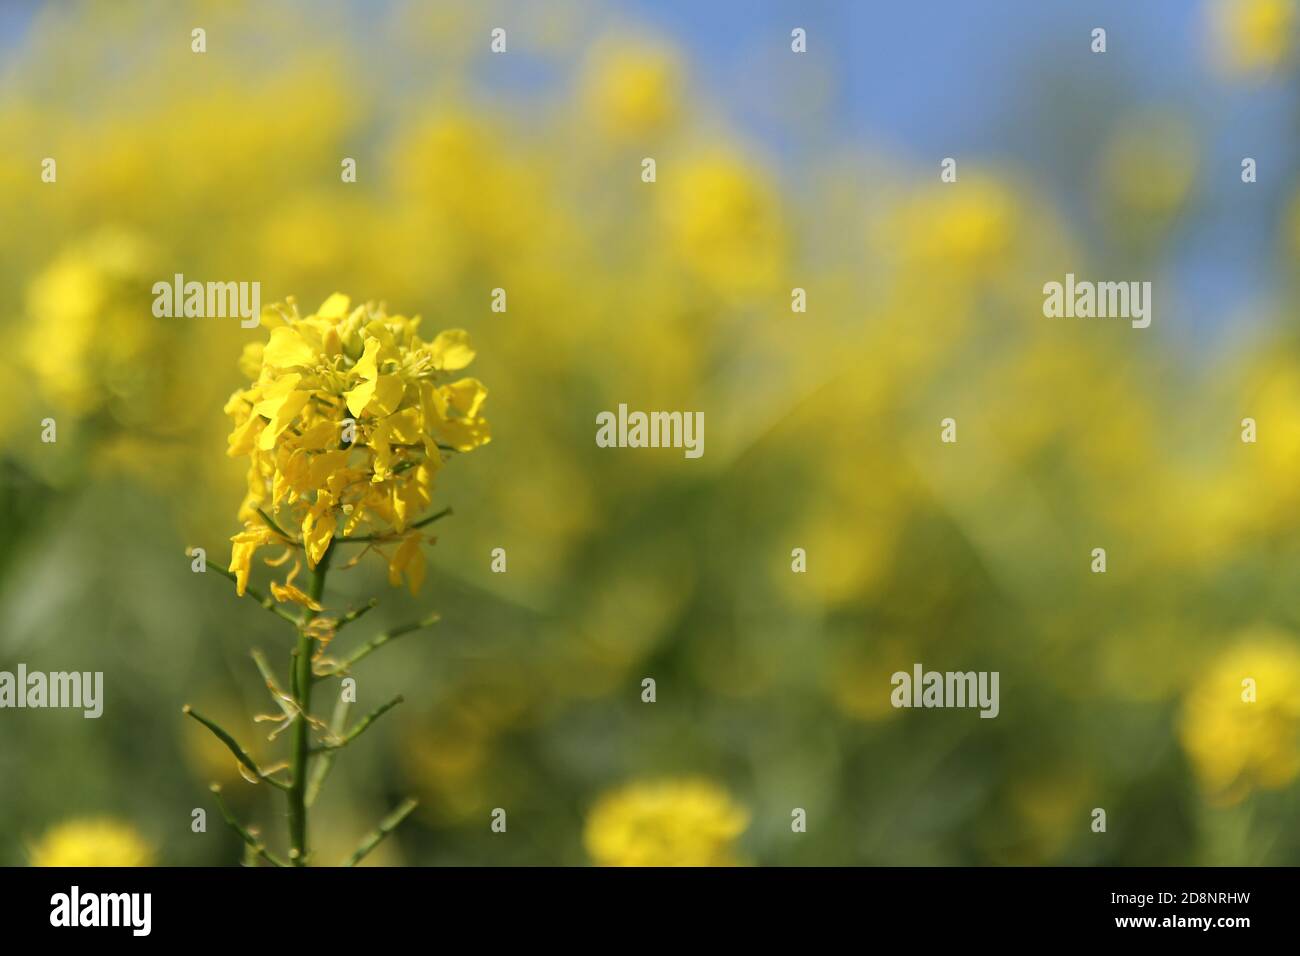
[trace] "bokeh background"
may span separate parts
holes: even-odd
[[[251,715],[271,711],[248,650],[285,660],[293,633],[214,574],[191,573],[188,546],[225,561],[243,487],[242,466],[226,457],[224,401],[240,383],[240,348],[267,333],[222,320],[154,319],[150,285],[168,277],[262,281],[264,303],[294,296],[309,309],[337,290],[473,335],[494,442],[442,472],[435,503],[450,506],[420,595],[389,588],[378,563],[331,576],[335,606],[382,600],[341,642],[439,610],[439,627],[396,643],[358,669],[361,708],[402,692],[407,701],[340,758],[312,821],[320,859],[342,858],[386,810],[411,793],[421,805],[372,864],[1275,864],[1300,862],[1300,352],[1295,313],[1300,204],[1296,4],[1287,0],[942,3],[522,2],[4,4],[0,9],[0,437],[0,669],[104,671],[106,712],[0,711],[0,863],[104,861],[232,865],[242,856],[206,791],[219,780],[239,816],[282,838],[281,795],[241,780],[232,757],[179,712],[186,701],[211,712],[268,761],[283,753]],[[1042,284],[1065,275],[1155,282],[1153,325],[1042,318]],[[918,661],[935,670],[999,670],[1002,714],[891,709],[889,675]],[[704,411],[706,455],[596,448],[595,413],[618,406]],[[939,160],[958,158],[959,182],[940,185]],[[489,30],[507,29],[508,54],[489,54]],[[939,444],[940,419],[958,420],[958,444]],[[1092,548],[1108,549],[1108,573],[1089,573]],[[490,312],[491,288],[508,289],[508,313]],[[208,808],[208,833],[191,833],[192,808]],[[1108,29],[1108,53],[1089,52],[1095,26]],[[792,28],[807,29],[808,53],[790,53]],[[357,159],[358,182],[340,182],[341,158]],[[44,417],[58,420],[57,444],[39,442]],[[790,312],[794,286],[808,290],[807,314]],[[658,160],[658,182],[639,181],[644,156]],[[57,158],[57,184],[40,181],[42,158]],[[1258,160],[1258,183],[1240,181],[1245,156]],[[1258,420],[1258,443],[1240,441],[1245,416]],[[207,30],[207,53],[190,52],[192,28]],[[794,547],[807,549],[808,573],[791,573]],[[508,810],[506,835],[488,827],[495,807]],[[656,678],[658,702],[641,702],[642,678]],[[1242,678],[1257,680],[1259,701],[1241,702]],[[507,549],[508,573],[489,570],[496,547]],[[794,807],[807,810],[807,833],[791,832]]]

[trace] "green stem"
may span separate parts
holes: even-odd
[[[299,710],[294,731],[292,754],[292,786],[289,794],[291,861],[296,866],[306,866],[308,854],[308,839],[306,793],[310,752],[310,731],[308,716],[310,710],[312,686],[314,680],[311,667],[314,641],[307,630],[307,625],[317,613],[308,608],[304,612],[293,660],[293,694]],[[333,545],[332,541],[311,573],[308,594],[318,604],[322,596]]]
[[[299,624],[299,619],[278,606],[275,601],[260,592],[251,586],[247,586],[245,590],[245,596],[249,597],[268,611],[296,626]],[[235,574],[217,565],[209,565],[210,568],[236,584],[238,580]]]
[[[346,734],[340,733],[334,735],[320,746],[313,749],[313,753],[340,749],[348,745],[363,733],[371,724],[385,713],[404,701],[403,696],[399,695],[377,708],[362,719]]]
[[[382,820],[376,829],[366,836],[356,851],[343,863],[343,867],[352,867],[357,865],[397,827],[418,805],[416,800],[409,798]]]
[[[332,750],[320,753],[311,769],[311,777],[308,783],[305,796],[306,805],[309,809],[317,798],[332,767],[336,752]],[[340,694],[329,727],[329,733],[334,736],[342,736],[351,704]]]
[[[318,676],[325,677],[339,676],[347,673],[352,666],[391,640],[401,636],[436,624],[441,618],[436,612],[418,621],[393,628],[374,637],[341,661],[322,670]]]
[[[377,599],[371,598],[365,605],[345,613],[338,621],[335,626],[335,633],[346,625],[358,619],[370,611],[377,607],[378,603]]]
[[[273,532],[274,532],[286,541],[290,545],[296,547],[302,547],[302,545],[285,532],[263,509],[257,508],[257,513]]]
[[[339,543],[351,543],[382,542],[396,540],[402,536],[395,532],[385,534],[369,534],[357,536],[341,537],[334,540]],[[441,511],[422,519],[407,526],[407,531],[418,529],[438,521],[445,517],[450,516],[454,512],[448,507]]]
[[[290,789],[287,785],[271,776],[260,768],[254,760],[234,738],[218,724],[194,710],[190,705],[186,704],[182,708],[182,712],[208,728],[231,752],[241,764],[251,772],[255,778],[263,780],[280,789]]]
[[[221,796],[221,787],[214,783],[210,788],[228,825],[238,834],[256,856],[260,857],[276,867],[286,867],[285,863],[269,851],[254,832],[237,821],[226,805]]]

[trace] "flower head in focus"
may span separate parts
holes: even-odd
[[[724,788],[705,780],[686,779],[631,784],[603,796],[591,811],[584,832],[584,843],[590,856],[598,865],[625,866],[722,866],[735,864],[734,843],[749,824],[749,812],[734,802]]]
[[[308,566],[316,566],[337,536],[363,536],[388,560],[390,581],[397,586],[404,577],[414,593],[424,576],[423,535],[417,526],[431,504],[434,479],[449,455],[471,451],[490,441],[489,425],[481,414],[487,391],[477,379],[457,375],[476,356],[465,331],[443,331],[427,342],[418,335],[419,317],[389,316],[383,306],[370,303],[353,308],[347,295],[334,294],[314,313],[303,317],[292,299],[263,313],[270,341],[248,345],[239,363],[253,383],[233,394],[224,409],[233,422],[227,454],[248,460],[247,490],[239,515],[245,527],[233,537],[231,566],[240,595],[244,593],[256,550],[276,543],[302,546]],[[277,598],[306,604],[310,599],[292,584],[274,588]]]
[[[153,865],[154,851],[132,826],[107,818],[88,818],[68,821],[52,827],[29,850],[31,865],[40,867],[140,867]]]

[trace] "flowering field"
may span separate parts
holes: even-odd
[[[6,346],[0,439],[0,865],[364,863],[390,865],[1294,864],[1300,861],[1300,181],[1298,12],[1294,1],[826,5],[568,2],[124,3],[8,6],[0,15],[0,326]]]

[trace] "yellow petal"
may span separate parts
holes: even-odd
[[[317,350],[306,342],[295,328],[287,325],[272,329],[270,339],[263,350],[262,361],[264,366],[275,368],[287,368],[314,364],[317,357]]]
[[[478,380],[474,378],[466,378],[445,386],[440,389],[449,406],[463,416],[472,418],[477,416],[488,394],[486,387]]]
[[[260,434],[258,440],[258,447],[264,451],[274,448],[276,441],[281,433],[289,427],[310,398],[310,394],[305,391],[295,391],[286,397],[270,423]]]
[[[373,379],[362,382],[345,394],[348,410],[352,416],[359,417],[371,400],[375,391],[376,383]]]
[[[379,375],[376,384],[375,394],[368,408],[372,413],[378,416],[385,416],[391,414],[401,403],[404,393],[405,386],[399,374]]]
[[[334,293],[321,305],[316,314],[319,318],[342,319],[347,316],[350,304],[350,297],[341,293]]]
[[[271,582],[270,589],[276,600],[283,603],[290,602],[302,605],[314,611],[319,611],[323,609],[321,605],[296,586],[291,584],[281,585],[277,582]]]
[[[341,429],[338,422],[323,419],[305,430],[294,441],[296,447],[311,451],[322,451],[336,449],[341,437]]]
[[[251,381],[255,381],[260,374],[265,344],[260,342],[249,342],[244,345],[238,364],[241,372]]]
[[[382,344],[379,339],[372,336],[366,338],[362,357],[358,360],[354,367],[355,372],[361,379],[374,379],[378,373],[378,354]]]
[[[314,567],[322,558],[332,539],[336,526],[336,518],[331,508],[319,516],[310,511],[304,519],[302,527],[303,539],[310,565]]]
[[[392,586],[399,586],[404,572],[407,579],[412,595],[416,595],[425,575],[425,559],[420,547],[422,535],[414,533],[405,538],[395,552],[389,563],[389,581]]]
[[[446,421],[434,423],[433,433],[445,444],[450,445],[461,452],[468,452],[489,443],[491,439],[490,423],[485,418],[465,419],[453,418]]]
[[[268,418],[274,417],[284,402],[295,389],[301,380],[301,376],[295,372],[281,377],[261,388],[260,395],[253,408],[254,414]]]
[[[256,447],[257,436],[265,424],[262,418],[257,415],[250,414],[246,420],[232,431],[228,439],[228,447],[227,454],[231,457],[240,457],[249,453]]]
[[[381,343],[377,338],[370,337],[365,340],[364,354],[357,362],[353,370],[362,381],[345,395],[349,412],[354,416],[360,416],[374,395],[378,373],[377,358]]]
[[[321,454],[312,457],[308,480],[311,487],[317,488],[324,487],[330,476],[346,467],[350,452],[346,450],[340,450]]]
[[[245,594],[247,583],[251,568],[252,559],[257,549],[271,540],[272,534],[265,525],[261,523],[257,526],[249,525],[242,531],[231,537],[232,549],[231,562],[227,570],[236,575],[237,594],[241,596]]]
[[[376,379],[364,381],[346,394],[348,408],[352,415],[359,416],[365,412],[377,417],[382,417],[392,413],[402,401],[405,387],[400,375],[396,374],[379,375]]]
[[[438,334],[429,348],[434,367],[438,369],[452,371],[462,369],[471,363],[476,355],[467,332],[463,330],[447,330]]]

